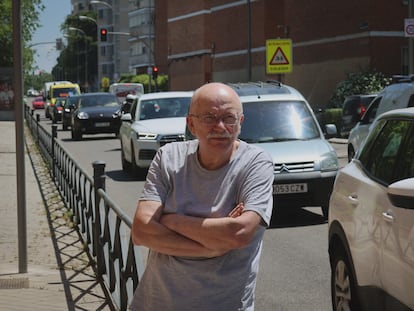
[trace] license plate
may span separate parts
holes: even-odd
[[[108,127],[110,126],[110,122],[97,122],[96,124],[95,122],[95,127]]]
[[[278,194],[278,195],[282,194],[301,193],[305,193],[308,191],[306,183],[299,183],[297,184],[277,184],[273,185],[273,194]]]

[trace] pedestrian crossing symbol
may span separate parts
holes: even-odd
[[[292,71],[292,45],[290,39],[274,39],[270,40],[266,40],[266,73],[269,74],[288,73]]]
[[[275,53],[271,59],[270,61],[270,65],[285,65],[289,64],[289,62],[283,51],[280,47],[278,47]]]

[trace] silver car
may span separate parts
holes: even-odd
[[[277,82],[242,83],[229,84],[239,95],[243,104],[243,109],[245,117],[240,134],[240,139],[260,147],[265,150],[272,156],[274,163],[274,201],[276,209],[288,209],[306,207],[321,207],[323,216],[327,218],[329,198],[338,169],[338,161],[336,153],[325,137],[309,105],[303,96],[295,89]],[[325,129],[327,136],[335,136],[337,132],[335,125],[329,124]]]

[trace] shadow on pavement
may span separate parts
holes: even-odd
[[[93,260],[85,250],[85,246],[78,231],[76,230],[76,226],[73,222],[71,211],[67,209],[58,190],[51,177],[48,169],[36,146],[33,144],[28,146],[29,156],[33,166],[35,176],[38,182],[42,198],[45,204],[45,209],[58,267],[67,302],[68,310],[116,310],[113,305],[109,295],[104,286],[102,280],[97,279],[93,265],[92,267]]]
[[[309,209],[301,208],[297,208],[291,209],[285,208],[274,211],[269,229],[276,228],[301,227],[304,226],[322,225],[328,221],[319,213],[320,209],[319,207],[314,207]]]

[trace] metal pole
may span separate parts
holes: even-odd
[[[251,1],[249,0],[247,2],[247,61],[248,81],[251,81],[252,79],[252,73],[251,54]]]
[[[414,72],[414,37],[409,37],[408,40],[408,74],[413,74]],[[414,16],[414,0],[409,0],[408,3],[408,10],[409,10],[408,14],[409,18],[413,18]]]
[[[93,236],[94,246],[93,250],[95,251],[97,268],[97,275],[102,276],[106,271],[104,258],[102,248],[102,243],[100,242],[101,236],[101,229],[100,202],[100,198],[98,194],[98,189],[101,189],[105,191],[105,180],[106,178],[105,173],[105,169],[106,163],[103,161],[95,161],[92,163],[94,172],[93,176],[94,182],[94,209],[95,213],[94,218],[94,229]]]
[[[16,140],[16,165],[17,187],[17,204],[18,238],[19,269],[19,273],[27,273],[27,239],[26,216],[26,200],[25,177],[24,139],[23,95],[23,84],[22,43],[21,35],[22,31],[21,26],[21,0],[14,0],[12,4],[13,44],[13,61],[14,65],[13,74],[14,104]]]
[[[52,173],[53,179],[55,182],[56,178],[56,161],[55,148],[55,144],[57,136],[57,126],[58,125],[54,124],[52,126],[52,143],[51,147],[52,163]]]

